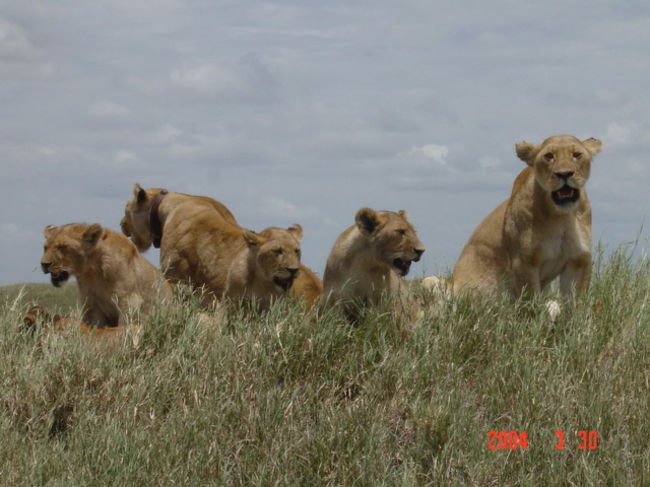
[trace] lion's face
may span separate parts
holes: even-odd
[[[384,211],[376,211],[369,208],[362,208],[357,213],[355,219],[357,226],[362,233],[368,237],[372,250],[378,259],[391,267],[402,277],[408,274],[412,262],[418,262],[425,249],[417,235],[414,227],[408,220],[408,214],[403,210],[398,212]]]
[[[133,195],[127,202],[125,206],[125,213],[120,223],[121,230],[136,246],[141,253],[150,248],[153,242],[153,237],[149,223],[149,215],[155,194],[158,194],[161,190],[157,188],[145,190],[136,183],[133,187]]]
[[[592,138],[582,141],[572,136],[566,135],[548,137],[541,145],[537,146],[524,142],[516,145],[517,155],[534,169],[536,181],[547,193],[554,204],[560,211],[569,211],[576,207],[576,203],[580,200],[583,189],[590,174],[591,159],[600,151],[602,145],[600,141]]]
[[[292,285],[300,269],[300,242],[303,232],[301,225],[294,224],[287,229],[273,227],[266,229],[258,234],[248,231],[244,232],[244,238],[255,259],[257,273],[268,282],[272,282],[280,290],[287,291]]]
[[[98,224],[89,225],[77,224],[69,224],[56,227],[49,224],[44,231],[45,240],[44,252],[41,262],[43,272],[51,275],[51,281],[54,286],[59,287],[66,283],[70,276],[83,272],[88,251],[92,248],[103,235],[103,228]]]

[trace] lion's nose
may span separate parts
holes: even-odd
[[[41,266],[44,273],[48,273],[49,269],[51,265],[51,263],[47,262],[41,262]]]
[[[565,171],[563,172],[555,172],[554,174],[559,178],[566,180],[572,176],[573,176],[574,172],[572,171]]]
[[[299,270],[299,268],[287,268],[287,270],[292,278],[295,277]]]
[[[425,251],[425,249],[414,249],[414,251],[416,254],[417,255],[414,261],[417,262],[419,261],[422,255]]]

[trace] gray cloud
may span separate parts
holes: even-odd
[[[320,271],[336,235],[350,224],[359,206],[408,210],[429,250],[415,274],[451,265],[475,224],[509,194],[513,178],[524,166],[514,155],[514,144],[524,139],[536,143],[557,132],[600,137],[605,147],[594,163],[589,189],[594,209],[594,235],[612,245],[634,239],[650,203],[645,186],[650,176],[646,158],[650,145],[647,49],[650,9],[642,2],[518,2],[498,0],[488,6],[467,0],[444,4],[413,0],[405,2],[227,2],[158,0],[152,3],[111,0],[104,2],[30,2],[5,0],[0,25],[0,99],[4,115],[0,123],[0,175],[4,211],[0,219],[0,253],[10,257],[1,278],[3,283],[44,279],[37,271],[43,226],[74,221],[96,221],[116,229],[132,183],[212,196],[228,205],[244,225],[256,229],[299,222],[305,229],[303,252],[306,263]]]

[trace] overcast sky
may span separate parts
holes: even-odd
[[[42,228],[48,224],[95,221],[116,230],[133,183],[214,197],[229,207],[242,225],[256,230],[299,223],[304,226],[303,261],[321,275],[333,240],[352,222],[359,207],[408,211],[427,249],[421,264],[412,267],[412,276],[442,272],[452,265],[472,230],[492,208],[508,197],[514,177],[525,166],[515,156],[514,143],[524,140],[536,143],[551,135],[563,133],[602,139],[604,149],[595,159],[588,188],[594,211],[594,238],[612,247],[635,239],[649,211],[650,151],[650,4],[646,0],[590,1],[455,0],[289,1],[63,0],[0,0],[0,252],[3,262],[0,284],[27,281],[48,282],[38,267],[43,248]],[[158,265],[156,253],[150,250],[146,256]],[[647,246],[647,231],[642,232],[641,245]]]

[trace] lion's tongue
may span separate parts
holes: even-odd
[[[562,198],[572,198],[574,194],[574,190],[571,188],[563,188],[559,190],[558,191],[558,195]]]

